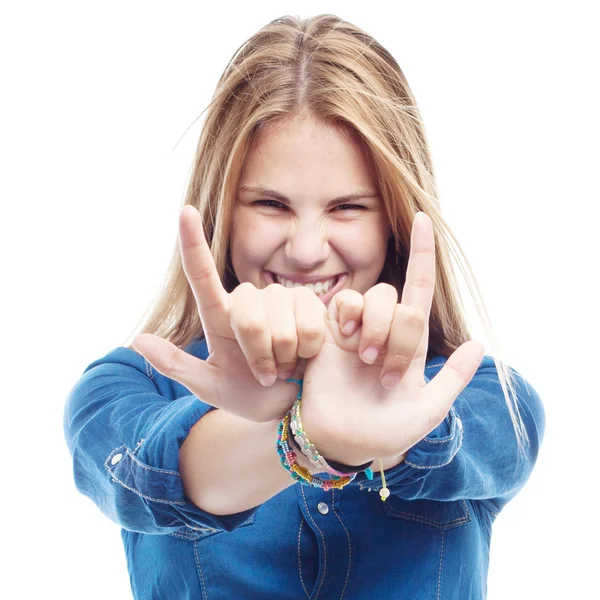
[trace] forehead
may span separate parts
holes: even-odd
[[[312,119],[304,119],[274,123],[264,128],[257,137],[249,151],[244,164],[240,185],[261,185],[277,189],[281,187],[304,188],[309,191],[311,187],[332,188],[337,193],[346,193],[354,187],[377,190],[372,171],[369,167],[366,151],[356,134],[344,128],[329,126]]]

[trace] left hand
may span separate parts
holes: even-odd
[[[341,317],[340,307],[345,303],[334,297],[328,307],[328,324],[325,342],[318,355],[308,360],[304,374],[301,413],[302,424],[310,440],[325,458],[355,466],[378,457],[396,464],[404,453],[439,425],[446,416],[458,394],[465,388],[479,367],[484,353],[483,345],[476,341],[465,342],[452,354],[436,377],[427,385],[424,376],[429,337],[428,323],[435,283],[435,244],[431,220],[423,213],[417,213],[413,223],[410,254],[401,304],[387,302],[387,310],[369,310],[369,295],[390,294],[383,283],[365,293],[360,325],[350,337],[342,333],[340,327],[348,317]],[[369,365],[358,355],[365,345],[363,330],[367,331],[371,342],[376,337],[381,348],[378,358]],[[401,375],[400,381],[390,390],[383,386],[379,377],[391,370]]]

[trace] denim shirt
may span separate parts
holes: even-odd
[[[201,510],[186,497],[178,470],[179,449],[194,424],[212,409],[177,382],[158,373],[138,352],[119,346],[89,365],[68,395],[64,413],[64,431],[73,462],[76,490],[89,497],[108,518],[120,525],[134,599],[142,600],[231,599],[341,599],[402,598],[408,600],[477,600],[485,598],[492,525],[498,514],[526,483],[536,461],[545,426],[545,412],[538,394],[515,370],[519,408],[530,440],[525,459],[517,460],[517,441],[492,357],[485,355],[474,377],[456,399],[443,422],[407,452],[404,462],[384,472],[391,495],[384,503],[380,498],[381,477],[376,473],[371,481],[362,474],[341,490],[325,491],[296,483],[256,508],[235,515],[217,516]],[[431,380],[445,363],[446,357],[434,356],[426,363],[425,380]],[[185,350],[203,360],[209,355],[204,339],[197,339]]]

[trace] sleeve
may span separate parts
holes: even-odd
[[[486,501],[493,512],[498,513],[522,488],[533,470],[545,430],[545,413],[539,394],[518,372],[510,368],[516,380],[515,390],[518,400],[518,405],[529,439],[524,441],[524,451],[519,455],[516,436],[493,360],[487,357],[470,382],[455,400],[446,418],[431,433],[409,449],[403,462],[385,472],[386,482],[391,493],[406,500],[421,499],[448,501],[467,499]],[[381,486],[381,477],[375,475],[370,485]],[[431,380],[425,377],[427,383]]]
[[[168,534],[186,526],[231,531],[251,518],[256,508],[233,515],[217,516],[203,511],[186,497],[179,471],[179,449],[194,424],[213,408],[200,400],[177,382],[161,376],[160,382],[163,393],[159,391],[157,373],[142,356],[132,349],[119,347],[88,366],[69,394],[64,409],[63,424],[66,441],[73,460],[74,479],[77,490],[91,499],[106,516],[126,530],[152,534]],[[180,390],[180,396],[170,399],[173,390]]]

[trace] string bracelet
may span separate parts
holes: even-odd
[[[373,475],[370,467],[371,461],[355,467],[329,461],[323,457],[309,440],[302,426],[300,414],[300,409],[302,393],[302,386],[293,405],[291,411],[292,415],[291,418],[290,427],[297,445],[300,450],[319,471],[324,471],[332,475],[339,476],[357,474],[362,471],[365,471],[367,478],[372,479]]]
[[[355,478],[356,474],[337,477],[327,480],[314,476],[305,468],[298,464],[295,452],[290,447],[288,437],[288,430],[289,426],[290,412],[288,411],[283,419],[279,424],[277,449],[281,464],[291,475],[295,480],[305,485],[321,488],[327,491],[333,488],[341,489]]]
[[[300,407],[302,395],[302,388],[303,380],[297,380],[290,378],[285,381],[298,383],[300,387],[297,397],[292,408],[288,413],[290,421],[287,436],[289,440],[294,439],[298,447],[314,466],[332,475],[334,480],[345,475],[350,475],[353,479],[359,472],[364,471],[367,479],[373,480],[373,473],[370,467],[373,461],[354,467],[330,460],[328,461],[319,453],[314,445],[310,443],[302,427],[300,416]],[[380,457],[379,462],[382,483],[382,487],[379,492],[380,497],[384,502],[390,495],[389,487],[387,488],[382,460]],[[289,436],[291,432],[294,437]]]
[[[354,469],[343,472],[332,467],[318,451],[314,445],[309,440],[306,434],[303,430],[300,415],[300,409],[301,399],[297,399],[294,404],[291,410],[290,429],[293,434],[296,443],[302,454],[308,458],[312,465],[322,472],[324,471],[332,475],[341,477],[358,473],[358,469]]]

